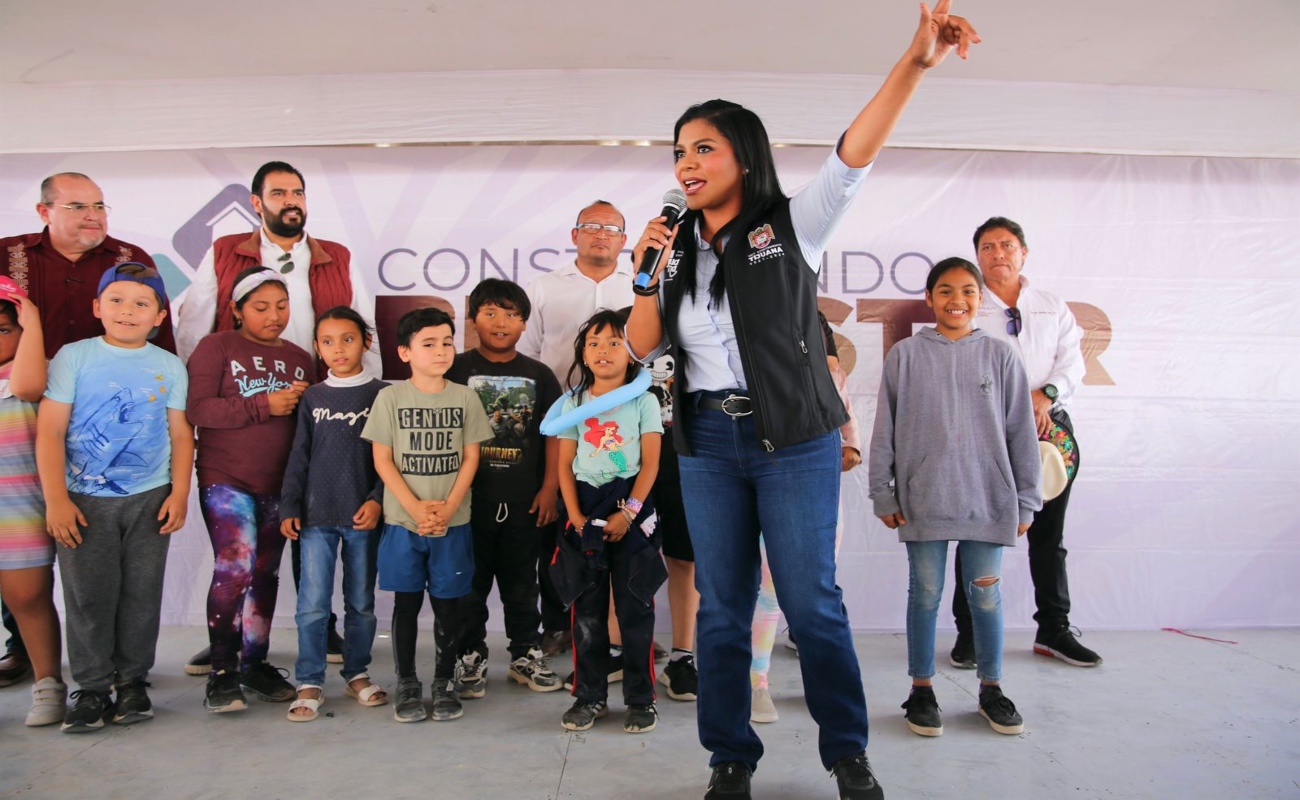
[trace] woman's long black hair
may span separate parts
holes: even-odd
[[[720,258],[718,268],[709,288],[710,306],[716,309],[720,304],[725,290],[721,243],[725,237],[734,238],[736,231],[745,231],[750,222],[767,212],[773,204],[785,199],[776,171],[769,139],[763,123],[755,113],[731,101],[715,99],[689,107],[675,123],[673,142],[678,143],[682,126],[696,120],[702,120],[713,126],[731,145],[742,171],[742,201],[740,213],[714,235],[713,245]],[[678,235],[693,236],[701,212],[691,211],[685,214]],[[693,261],[684,269],[682,277],[693,300],[696,295],[696,272]]]

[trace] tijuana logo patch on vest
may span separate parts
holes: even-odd
[[[673,250],[670,255],[670,258],[665,268],[665,280],[672,280],[676,277],[682,255],[681,251]]]
[[[765,224],[748,234],[748,240],[753,250],[748,256],[749,263],[753,264],[767,259],[779,257],[784,255],[783,245],[775,241],[775,237],[771,224]]]

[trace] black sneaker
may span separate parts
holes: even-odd
[[[127,725],[150,719],[154,716],[151,700],[148,696],[146,689],[149,685],[143,678],[137,678],[128,683],[116,687],[116,702],[113,720],[114,724]]]
[[[427,713],[423,701],[422,684],[417,678],[411,677],[400,679],[396,691],[396,697],[394,705],[394,720],[403,723],[419,722],[427,718]]]
[[[629,704],[625,712],[623,730],[628,733],[644,733],[652,731],[656,727],[658,716],[656,706],[652,704]]]
[[[714,767],[706,792],[705,800],[750,800],[751,796],[750,786],[751,772],[749,766],[741,762],[723,762]]]
[[[981,685],[979,696],[979,714],[987,719],[993,730],[999,733],[1009,735],[1016,735],[1022,733],[1024,729],[1023,719],[1016,709],[1013,702],[1003,695],[999,686]]]
[[[665,661],[670,657],[670,652],[666,650],[656,641],[652,641],[652,649],[654,661],[658,663]]]
[[[546,693],[559,690],[562,686],[560,678],[550,669],[539,648],[533,646],[525,655],[513,660],[507,672],[508,676],[518,683],[527,686],[533,691]]]
[[[694,662],[693,655],[685,655],[680,658],[669,662],[660,673],[658,681],[667,687],[666,693],[671,699],[679,701],[693,701],[697,700],[698,676]]]
[[[477,699],[485,696],[488,682],[487,675],[488,666],[484,655],[476,651],[472,650],[460,656],[456,663],[454,680],[457,692],[461,699]]]
[[[62,732],[73,733],[89,732],[102,728],[106,720],[112,716],[113,706],[109,693],[92,690],[82,689],[71,693],[70,698],[75,702],[66,715],[61,727]]]
[[[454,681],[435,681],[432,693],[432,718],[436,721],[448,721],[457,719],[463,716],[464,711]]]
[[[328,632],[326,662],[339,664],[343,663],[343,657],[344,641],[335,628],[331,627]]]
[[[611,655],[608,664],[609,673],[607,681],[612,684],[623,680],[624,676],[624,654],[621,653],[615,656]]]
[[[235,673],[227,670],[210,673],[205,692],[204,706],[211,713],[223,713],[247,709],[247,702],[241,688],[239,676]]]
[[[910,730],[918,735],[934,737],[942,735],[943,729],[939,707],[932,686],[913,686],[908,699],[900,706],[906,711],[905,718]]]
[[[264,701],[271,702],[285,702],[295,699],[297,694],[295,687],[287,679],[289,672],[263,661],[249,664],[242,667],[240,675],[240,684]]]
[[[961,669],[975,669],[977,665],[973,634],[959,630],[955,643],[950,654],[950,664],[954,667]]]
[[[1085,667],[1094,667],[1102,664],[1102,658],[1095,652],[1079,643],[1075,637],[1083,634],[1076,629],[1072,629],[1068,624],[1045,630],[1040,627],[1032,650],[1037,654],[1054,657],[1074,666]]]
[[[865,752],[846,758],[833,765],[832,771],[837,781],[840,800],[883,800],[884,794],[872,771],[869,761]]]
[[[561,723],[563,728],[572,731],[585,731],[592,728],[596,719],[604,717],[609,713],[606,700],[594,701],[586,701],[579,699],[563,714]]]
[[[211,674],[211,649],[209,645],[191,657],[184,667],[184,673],[195,676],[207,676]]]

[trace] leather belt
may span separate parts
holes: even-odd
[[[701,395],[698,400],[697,407],[702,410],[720,411],[732,417],[742,417],[751,415],[753,411],[752,402],[749,397],[732,393],[724,398]]]

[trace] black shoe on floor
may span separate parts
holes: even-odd
[[[211,648],[210,646],[203,649],[190,658],[184,667],[184,673],[195,676],[207,676],[211,674]]]
[[[950,664],[954,667],[961,669],[975,669],[977,665],[973,634],[959,630],[955,643],[950,654]]]
[[[750,781],[752,772],[749,767],[742,762],[723,762],[714,767],[712,773],[705,796],[705,800],[750,800],[751,796]]]
[[[0,687],[12,685],[26,677],[31,671],[31,663],[26,653],[19,650],[9,650],[0,659]]]
[[[840,800],[883,800],[884,794],[872,771],[868,758],[865,752],[843,759],[832,766],[832,771],[837,781]]]
[[[644,733],[652,731],[656,727],[658,719],[657,709],[654,704],[629,704],[625,712],[623,730],[628,733]]]
[[[152,704],[146,690],[149,685],[144,678],[137,678],[125,684],[116,687],[116,697],[115,712],[112,720],[115,724],[126,725],[150,719],[154,716]]]
[[[1054,657],[1074,666],[1085,667],[1093,667],[1102,664],[1102,658],[1095,652],[1079,643],[1075,637],[1083,634],[1067,624],[1048,629],[1040,628],[1036,636],[1033,651],[1037,654]]]
[[[939,707],[932,686],[913,686],[908,699],[901,706],[905,711],[905,718],[910,730],[920,736],[936,737],[942,735],[943,729]]]
[[[432,718],[436,721],[448,721],[460,718],[464,713],[454,680],[435,680],[432,695]]]
[[[694,662],[693,655],[685,655],[680,658],[670,661],[659,674],[659,682],[667,687],[666,692],[671,699],[679,701],[693,701],[697,699],[698,681],[698,675]]]
[[[339,664],[343,663],[343,655],[344,641],[336,629],[332,627],[328,630],[326,662],[331,663]]]
[[[596,719],[604,717],[609,713],[606,700],[594,701],[586,701],[579,699],[562,716],[562,727],[571,731],[586,731],[593,727]]]
[[[985,685],[980,688],[979,699],[979,712],[996,732],[1007,735],[1016,735],[1022,733],[1024,729],[1023,719],[1017,711],[1013,702],[1002,694],[999,686]]]
[[[288,671],[271,665],[265,661],[248,664],[242,667],[240,675],[240,684],[264,701],[271,702],[285,702],[295,699],[297,695],[296,689],[287,679]]]
[[[396,699],[394,703],[394,718],[397,722],[408,723],[421,721],[426,719],[428,715],[423,703],[422,684],[416,677],[400,678],[396,693]]]
[[[544,633],[541,640],[541,648],[544,656],[549,658],[572,648],[572,633],[567,630],[558,630]]]
[[[60,730],[69,733],[82,733],[101,729],[113,713],[113,706],[109,693],[83,689],[73,692],[69,697],[75,702],[66,715]]]
[[[211,713],[223,713],[247,709],[247,701],[241,688],[239,675],[233,671],[223,670],[209,675],[205,692],[204,706]]]
[[[656,641],[652,641],[652,649],[654,661],[657,663],[663,662],[669,658],[670,652],[666,650]]]

